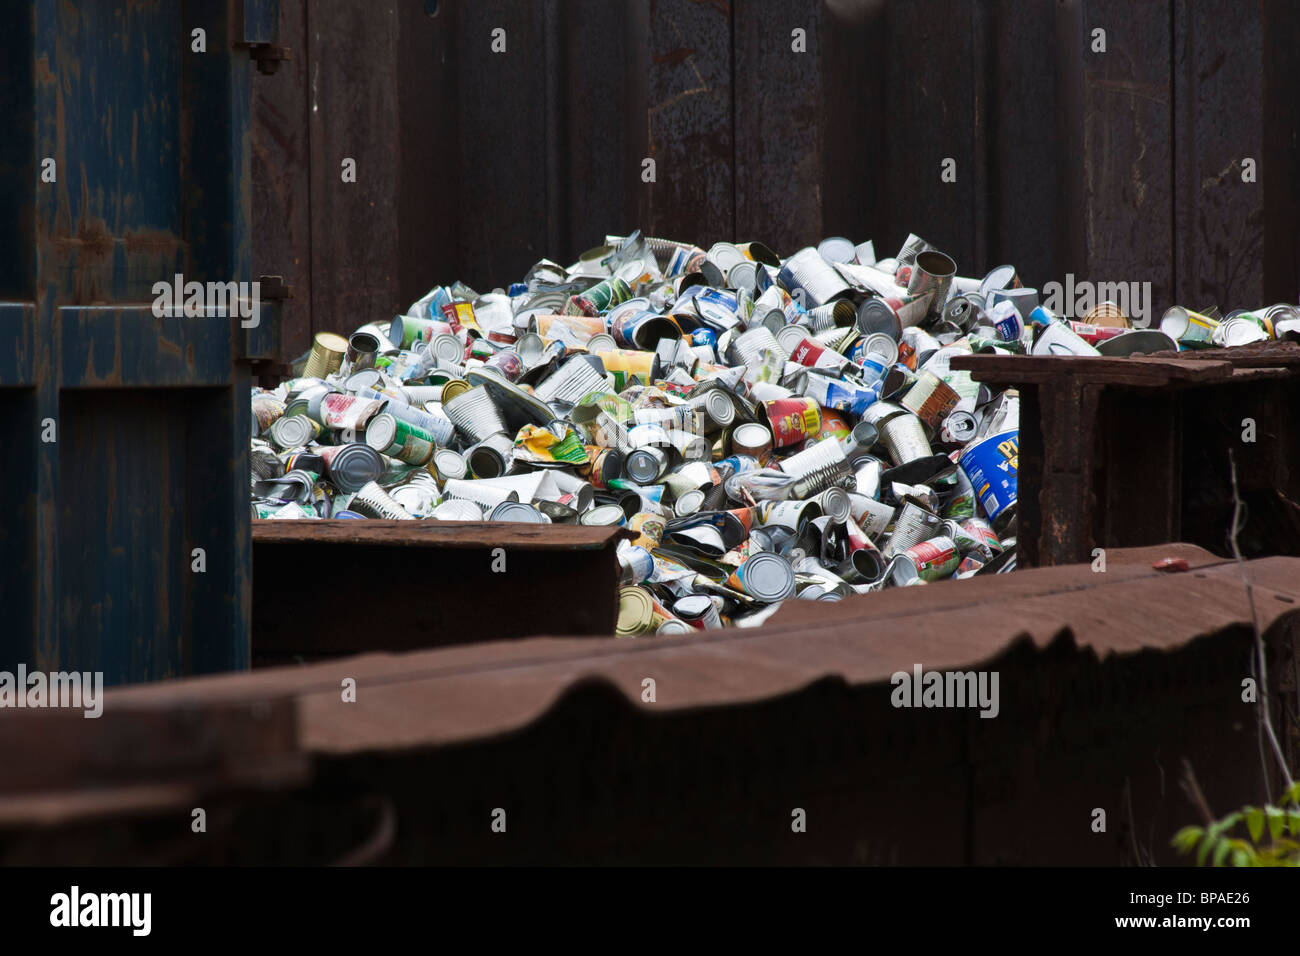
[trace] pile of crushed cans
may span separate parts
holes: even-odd
[[[252,504],[254,518],[335,518],[556,523],[621,526],[630,532],[617,551],[622,573],[618,634],[629,636],[759,624],[788,598],[834,601],[855,593],[1011,570],[1015,567],[1019,397],[1014,390],[995,392],[950,367],[951,357],[976,352],[1089,355],[1122,355],[1292,337],[1300,330],[1300,311],[1291,305],[1221,317],[1174,307],[1156,329],[1134,329],[1121,308],[1104,302],[1077,321],[1053,313],[1008,265],[975,279],[958,276],[953,259],[912,235],[893,259],[877,260],[872,245],[833,237],[782,260],[761,242],[699,246],[634,235],[611,238],[567,268],[543,259],[510,288],[481,294],[461,284],[435,288],[387,325],[367,324],[348,337],[318,333],[299,377],[253,393]]]

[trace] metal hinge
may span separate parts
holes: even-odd
[[[250,43],[245,45],[249,48],[250,58],[256,62],[259,72],[269,75],[277,72],[281,62],[291,59],[291,48],[277,44],[265,43]]]

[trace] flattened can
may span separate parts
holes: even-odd
[[[705,630],[718,629],[723,626],[717,607],[712,598],[705,594],[691,594],[677,600],[673,605],[672,610],[679,618],[696,629]]]
[[[764,401],[764,410],[771,428],[773,447],[784,448],[801,442],[816,434],[820,429],[820,412],[818,403],[815,399],[803,396]]]
[[[980,546],[988,551],[991,556],[1000,553],[1004,548],[993,528],[983,519],[972,517],[962,522],[960,526],[963,532],[970,537],[980,542]]]
[[[922,371],[918,376],[917,381],[900,400],[902,406],[912,412],[932,429],[936,429],[956,406],[961,398],[945,381],[929,371]]]
[[[990,436],[965,448],[959,459],[959,464],[970,480],[986,515],[995,522],[1004,511],[1016,502],[1018,477],[1018,428]]]
[[[919,500],[911,496],[905,496],[895,518],[894,530],[884,551],[885,557],[891,558],[934,536],[941,530],[943,522],[940,516],[931,511]]]

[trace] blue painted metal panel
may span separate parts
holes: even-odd
[[[247,348],[267,332],[240,328],[238,317],[155,317],[153,285],[182,273],[186,282],[251,282],[249,249],[248,50],[241,46],[251,4],[237,0],[99,0],[93,3],[3,1],[1,108],[18,121],[0,141],[0,296],[16,301],[0,303],[0,435],[6,446],[0,472],[9,509],[0,514],[0,545],[9,559],[0,573],[0,601],[8,625],[0,639],[0,668],[103,670],[111,683],[247,666],[250,597],[247,445],[249,436]],[[274,3],[253,4],[251,28],[259,31]]]

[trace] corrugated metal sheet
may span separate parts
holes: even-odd
[[[518,642],[481,644],[400,655],[370,655],[306,667],[176,681],[111,691],[106,708],[192,707],[293,697],[299,700],[302,748],[320,753],[440,745],[507,733],[537,718],[575,683],[591,679],[608,680],[634,703],[640,701],[642,677],[653,672],[660,685],[656,711],[749,703],[776,697],[827,677],[839,677],[851,685],[878,683],[920,661],[932,669],[975,667],[1025,637],[1042,648],[1066,633],[1100,656],[1177,648],[1199,637],[1249,622],[1250,614],[1237,565],[1186,545],[1136,549],[1131,557],[1113,551],[1105,574],[1093,573],[1089,565],[1072,565],[926,586],[924,598],[906,588],[832,602],[789,602],[765,627],[709,632],[676,640],[623,640],[597,644],[587,639],[540,637]],[[1270,558],[1248,562],[1262,629],[1300,607],[1300,559]],[[1183,575],[1153,572],[1150,561],[1164,555],[1189,557],[1194,570]],[[339,709],[339,685],[344,676],[355,678],[362,690],[355,705]]]
[[[358,858],[398,863],[1060,863],[1174,862],[1167,838],[1193,814],[1172,783],[1182,756],[1193,762],[1212,807],[1263,799],[1253,706],[1239,699],[1252,641],[1238,568],[1181,545],[1130,553],[1112,552],[1105,575],[1070,566],[926,587],[925,606],[911,605],[907,591],[832,605],[798,605],[763,629],[673,640],[603,641],[545,638],[401,655],[372,655],[324,665],[168,683],[113,692],[105,718],[75,732],[79,749],[109,755],[97,766],[67,762],[66,746],[54,745],[55,766],[44,768],[40,749],[24,767],[23,790],[0,795],[0,859],[11,861],[326,862]],[[241,796],[203,772],[179,773],[172,749],[143,747],[138,730],[150,720],[205,727],[207,712],[265,714],[267,704],[292,708],[301,728],[293,740],[233,730],[214,743],[232,780],[242,771],[253,781]],[[955,708],[901,711],[891,706],[889,672],[918,663],[928,669],[977,666],[1001,672],[1000,713],[995,721]],[[1269,646],[1273,704],[1294,709],[1293,660],[1300,632],[1297,558],[1249,563]],[[158,805],[209,808],[209,838],[179,843]],[[30,741],[56,733],[56,723],[29,712],[7,718]],[[274,781],[294,753],[312,756],[310,784]],[[1178,554],[1194,565],[1191,572],[1160,577],[1149,563]],[[493,807],[509,808],[509,838],[489,827]],[[1088,824],[1095,806],[1108,810],[1109,830],[1099,837]],[[790,834],[791,807],[807,809],[808,833]],[[356,704],[340,699],[343,677],[357,680]],[[25,819],[62,823],[36,832],[14,829]],[[657,680],[657,702],[640,700],[645,676]],[[154,806],[133,823],[127,809]]]

